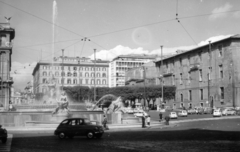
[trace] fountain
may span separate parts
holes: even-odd
[[[80,104],[70,105],[68,100],[64,101],[58,99],[60,92],[60,86],[57,86],[56,80],[52,74],[52,78],[48,82],[48,89],[49,95],[46,95],[46,103],[42,104],[38,104],[18,105],[14,105],[18,111],[0,111],[0,124],[5,127],[31,126],[39,125],[43,126],[43,124],[47,125],[52,124],[56,125],[57,124],[64,119],[68,117],[83,117],[88,118],[92,121],[102,122],[103,116],[103,111],[88,111],[85,109],[81,109],[83,106]],[[54,60],[55,48],[54,42],[56,41],[57,34],[57,28],[55,28],[57,20],[57,14],[58,14],[56,1],[54,0],[53,3],[53,14],[52,19],[53,23],[52,30],[52,58]],[[54,61],[52,59],[52,66]],[[66,99],[66,96],[63,98]]]

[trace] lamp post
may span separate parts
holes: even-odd
[[[208,73],[208,101],[210,101],[210,73]],[[211,41],[209,41],[209,64],[211,67],[211,57],[212,59],[211,52]],[[214,100],[212,100],[211,103],[211,108],[215,107],[214,106]],[[216,70],[215,69],[215,71],[216,71]],[[215,76],[216,78],[216,75]]]
[[[162,104],[164,100],[163,87],[163,75],[161,78],[161,86],[162,100]],[[161,47],[161,59],[162,73],[163,71],[163,49],[162,51],[163,45],[159,46]]]
[[[146,103],[146,85],[145,81],[146,73],[144,65],[143,68],[143,74],[144,88],[144,106]]]
[[[96,100],[96,49],[94,49],[94,103]]]
[[[63,85],[64,81],[63,76],[64,68],[63,70],[64,66],[63,67],[64,59],[64,49],[62,49],[62,64],[61,69],[62,67],[62,74],[61,72],[62,78],[62,82],[61,80],[62,88],[61,90],[63,91]]]

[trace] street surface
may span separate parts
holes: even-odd
[[[64,152],[68,151],[75,152],[79,151],[94,152],[98,151],[105,152],[121,152],[125,151],[136,152],[160,152],[182,151],[187,152],[201,152],[205,151],[218,152],[230,152],[234,151],[239,152],[240,146],[240,119],[227,119],[223,120],[217,120],[199,121],[183,123],[179,123],[178,126],[160,129],[157,126],[149,129],[133,129],[135,128],[127,129],[122,129],[110,130],[106,132],[102,139],[89,140],[84,137],[76,137],[72,139],[68,139],[60,140],[52,134],[35,134],[37,133],[14,134],[11,148],[11,152]]]

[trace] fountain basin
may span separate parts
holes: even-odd
[[[34,122],[35,124],[47,123],[51,122],[52,123],[58,123],[67,118],[76,117],[81,117],[90,119],[92,121],[102,122],[103,118],[103,112],[101,111],[71,111],[69,116],[52,116],[52,114],[53,113],[44,111],[40,112],[23,111],[23,112],[16,111],[14,112],[0,112],[0,124],[5,127],[22,127]],[[116,121],[112,121],[110,122],[119,123]],[[112,117],[110,118],[114,118],[116,117]]]

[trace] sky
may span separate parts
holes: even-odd
[[[0,0],[0,23],[6,22],[4,17],[11,17],[10,23],[12,28],[14,28],[16,33],[13,46],[11,75],[14,79],[14,89],[24,89],[28,82],[32,80],[32,72],[37,62],[44,60],[52,61],[53,56],[59,57],[64,49],[64,56],[76,56],[93,58],[93,50],[97,49],[96,58],[106,60],[110,60],[118,55],[127,54],[156,54],[160,55],[160,46],[163,46],[163,54],[172,54],[179,50],[188,50],[201,45],[207,44],[209,40],[214,41],[236,34],[240,34],[240,0],[55,0],[56,5],[53,7],[54,0]],[[83,40],[86,36],[86,41]]]

